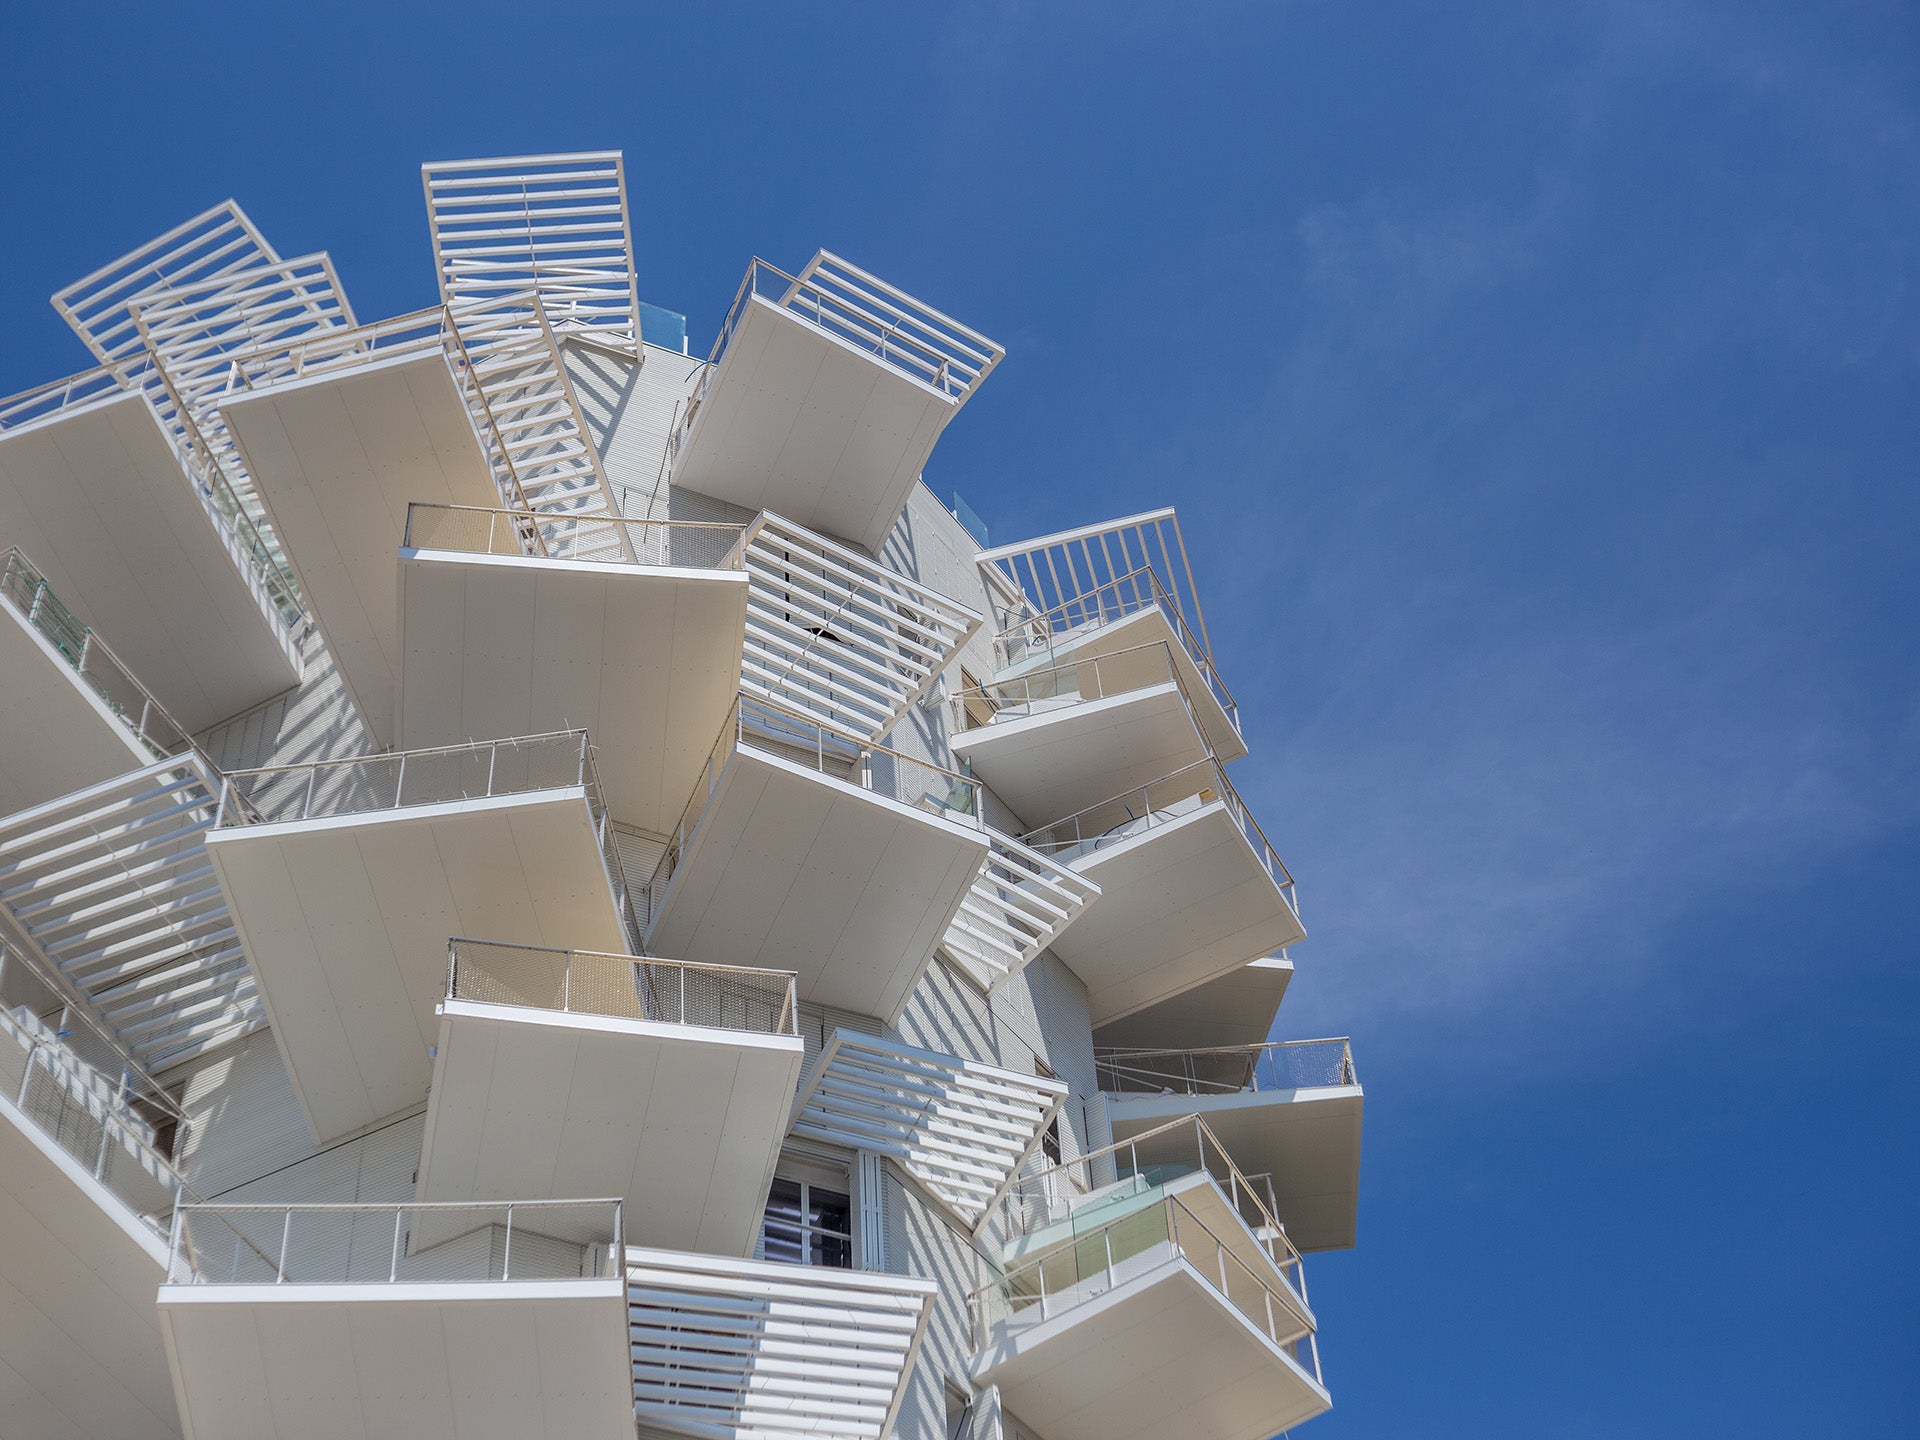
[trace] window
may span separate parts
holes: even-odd
[[[853,1265],[852,1208],[845,1176],[784,1174],[773,1179],[764,1215],[761,1240],[762,1257],[770,1261],[850,1269]]]
[[[1056,1111],[1041,1139],[1041,1150],[1047,1161],[1053,1165],[1061,1164],[1063,1157],[1063,1148],[1059,1113]],[[1035,1073],[1040,1078],[1051,1080],[1057,1078],[1049,1066],[1036,1058],[1035,1063]]]

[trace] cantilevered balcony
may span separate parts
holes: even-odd
[[[418,1186],[422,1200],[476,1200],[600,1193],[624,1196],[630,1236],[655,1246],[743,1256],[751,1252],[803,1059],[792,973],[456,940],[451,945]]]
[[[0,671],[7,679],[0,693],[0,815],[16,812],[190,749],[192,740],[112,650],[64,604],[40,571],[16,546],[0,555]]]
[[[0,951],[0,1332],[8,1337],[7,1362],[14,1377],[2,1407],[7,1434],[113,1437],[178,1435],[167,1362],[152,1295],[164,1272],[166,1227],[185,1186],[168,1158],[184,1126],[178,1107],[108,1037],[14,954]]]
[[[1093,1022],[1098,1026],[1173,996],[1303,939],[1291,876],[1217,763],[1206,759],[1119,795],[1024,837],[1025,843],[1101,885],[1101,898],[1052,947],[1088,986]]]
[[[737,692],[748,607],[748,578],[742,566],[742,527],[413,504],[399,557],[400,679],[397,734],[403,748],[503,737],[565,726],[584,728],[595,738],[606,801],[623,822],[663,833],[679,815]]]
[[[1261,1044],[1269,1033],[1294,973],[1293,961],[1284,954],[1259,958],[1177,995],[1095,1029],[1095,1049],[1200,1049]]]
[[[1116,1141],[1157,1134],[1161,1139],[1140,1139],[1137,1149],[1146,1164],[1177,1150],[1162,1127],[1181,1116],[1198,1115],[1243,1164],[1270,1177],[1275,1212],[1301,1251],[1349,1248],[1355,1243],[1363,1103],[1348,1040],[1341,1038],[1198,1050],[1102,1050],[1097,1053],[1099,1081]]]
[[[802,718],[742,696],[720,731],[684,814],[674,827],[649,887],[648,950],[701,963],[745,963],[797,971],[800,999],[881,1017],[897,1016],[983,867],[990,845],[980,818],[977,781],[892,751],[836,736]]]
[[[1063,1082],[842,1030],[838,1030],[811,1067],[804,1090],[794,1103],[792,1132],[796,1137],[887,1155],[970,1230],[977,1228],[1016,1170],[1034,1153],[1068,1097]]]
[[[218,819],[205,844],[254,967],[263,1000],[316,1140],[336,1138],[426,1099],[444,989],[447,937],[477,931],[551,946],[609,952],[638,948],[625,886],[585,733],[563,733],[226,775]]]
[[[442,309],[438,308],[305,341],[275,357],[273,366],[221,396],[219,414],[249,473],[350,694],[380,744],[392,744],[399,649],[395,554],[402,541],[409,501],[488,506],[501,503],[487,444],[487,416],[456,332]]]
[[[889,1437],[939,1289],[932,1281],[897,1275],[722,1258],[633,1247],[627,1251],[633,1418],[646,1428],[717,1440],[885,1440]]]
[[[953,751],[1016,813],[1030,822],[1081,811],[1118,792],[1144,785],[1210,758],[1208,731],[1199,710],[1220,710],[1211,691],[1202,691],[1198,707],[1174,647],[1162,639],[1113,649],[1117,629],[1108,629],[1061,649],[1032,651],[992,681],[955,691],[949,698],[949,729]],[[1210,728],[1238,736],[1222,718]]]
[[[633,1424],[620,1204],[604,1201],[524,1201],[490,1206],[359,1205],[187,1205],[177,1211],[158,1307],[181,1415],[193,1440],[407,1435],[425,1440],[518,1440],[531,1435],[631,1440]],[[423,1245],[419,1234],[427,1224],[454,1237]]]
[[[112,372],[101,368],[0,403],[0,533],[32,553],[53,586],[83,622],[113,635],[124,658],[183,725],[196,732],[286,690],[302,678],[298,649],[289,621],[298,601],[269,589],[269,571],[256,564],[257,534],[243,534],[190,473],[188,462],[144,395],[123,389]]]
[[[820,251],[796,278],[756,258],[751,264],[709,357],[709,362],[670,443],[673,484],[757,510],[772,510],[877,553],[945,426],[1004,355],[999,345],[827,251]]]
[[[1314,1318],[1307,1301],[1303,1267],[1255,1182],[1247,1180],[1202,1122],[1187,1120],[1156,1133],[1170,1145],[1168,1160],[1152,1164],[1129,1142],[1021,1180],[1009,1199],[1032,1228],[1007,1250],[1003,1273],[969,1298],[976,1383],[998,1385],[1005,1405],[1050,1440],[1143,1440],[1175,1433],[1201,1440],[1260,1440],[1327,1409],[1331,1403],[1319,1376]]]

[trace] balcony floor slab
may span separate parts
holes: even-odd
[[[501,502],[458,384],[444,355],[437,351],[405,355],[261,388],[227,401],[221,408],[351,696],[381,746],[393,743],[399,648],[396,561],[410,501],[490,507]]]
[[[321,1144],[423,1101],[427,1094],[451,936],[484,935],[564,948],[624,953],[627,938],[608,882],[585,791],[575,788],[304,821],[223,828],[210,833],[205,844],[250,957],[264,1004],[314,1136]]]
[[[10,815],[103,782],[151,763],[156,758],[75,670],[71,658],[25,624],[9,605],[0,608],[0,720],[0,814]]]
[[[1095,1048],[1170,1049],[1199,1049],[1256,1045],[1267,1040],[1293,974],[1293,962],[1281,955],[1255,959],[1210,981],[1096,1029],[1094,1037]]]
[[[156,415],[144,396],[128,392],[0,436],[0,533],[31,556],[62,600],[88,625],[100,631],[138,678],[188,731],[199,731],[296,685],[302,676],[298,650],[257,579],[236,560],[183,469]]]

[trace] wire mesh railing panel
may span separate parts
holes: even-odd
[[[125,393],[120,380],[110,369],[102,366],[44,384],[0,400],[0,431],[19,428],[115,394]]]
[[[1107,1049],[1095,1052],[1101,1089],[1114,1093],[1181,1093],[1199,1095],[1349,1086],[1357,1084],[1349,1042],[1345,1037],[1180,1051]]]
[[[508,556],[710,570],[740,570],[740,544],[746,526],[739,524],[630,519],[597,513],[565,514],[550,512],[490,510],[481,508],[418,503],[409,505],[405,544],[410,548]]]

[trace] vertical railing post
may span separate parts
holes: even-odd
[[[292,1210],[290,1206],[284,1213],[283,1224],[283,1232],[278,1259],[278,1264],[275,1284],[284,1282],[286,1270],[286,1257],[289,1244]]]
[[[312,806],[319,765],[317,764],[309,768],[309,781],[306,790],[301,819],[311,819]]]
[[[394,1230],[391,1255],[389,1282],[397,1281],[397,1270],[405,1208],[396,1206]]]
[[[503,1246],[503,1265],[501,1278],[504,1283],[509,1277],[512,1234],[513,1206],[510,1202],[506,1210],[505,1234]]]
[[[29,1046],[27,1059],[17,1099],[20,1108],[25,1110],[33,1066],[40,1047],[39,1042],[35,1041]]]
[[[563,953],[563,980],[561,1009],[563,1013],[570,1013],[570,995],[572,962],[575,954],[572,950],[568,950]]]
[[[404,779],[407,760],[407,752],[403,750],[399,755],[399,762],[397,772],[394,805],[396,809],[404,805]]]
[[[97,1182],[103,1180],[111,1135],[111,1116],[103,1113],[101,1121],[101,1139],[97,1150],[96,1163],[92,1175]]]

